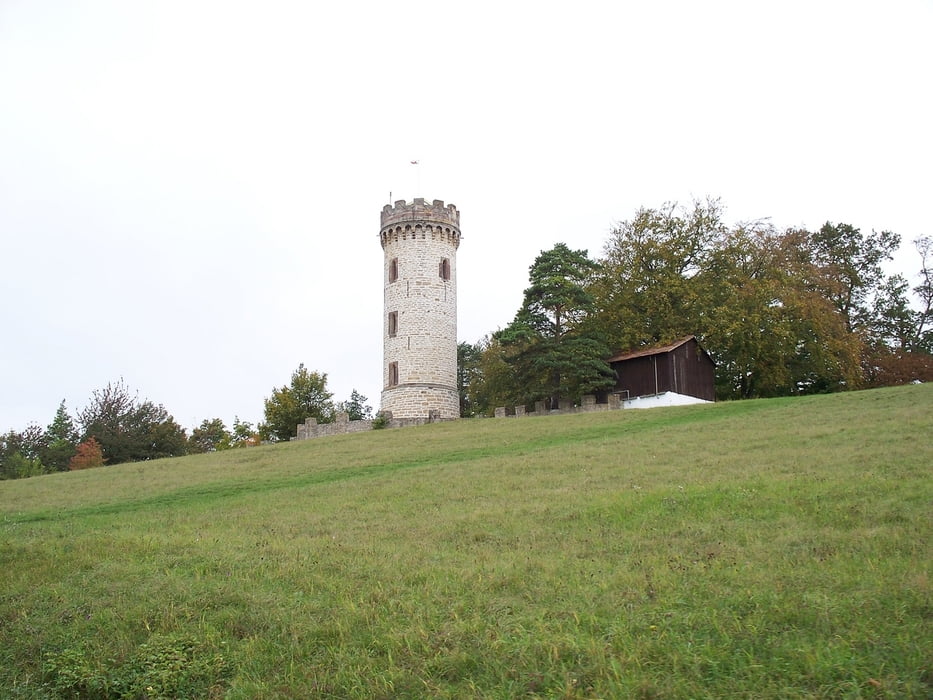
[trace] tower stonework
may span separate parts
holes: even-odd
[[[460,214],[453,204],[445,205],[440,199],[426,205],[424,198],[415,198],[411,204],[403,200],[385,206],[381,213],[380,241],[384,252],[384,304],[383,327],[384,347],[382,412],[391,411],[393,419],[451,419],[459,417],[459,398],[457,383],[456,253],[460,243]]]

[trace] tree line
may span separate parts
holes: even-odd
[[[464,416],[491,414],[495,407],[572,399],[611,387],[615,379],[606,361],[614,353],[665,344],[695,334],[716,363],[716,394],[720,400],[795,395],[933,380],[933,239],[926,236],[912,242],[919,259],[919,272],[913,285],[901,275],[885,275],[882,265],[900,248],[900,236],[889,231],[864,233],[849,224],[828,222],[816,231],[794,228],[779,230],[766,220],[726,226],[719,200],[705,200],[684,208],[670,203],[655,209],[644,208],[611,230],[600,257],[592,261],[585,250],[572,250],[562,243],[540,254],[531,266],[523,301],[511,323],[474,343],[461,343],[458,348],[461,411]]]
[[[348,401],[334,402],[332,393],[327,390],[327,375],[308,371],[302,363],[293,374],[289,384],[272,390],[271,396],[264,400],[264,420],[257,425],[235,418],[230,430],[220,418],[206,419],[189,433],[178,424],[163,406],[148,400],[142,400],[121,380],[94,392],[88,405],[72,416],[62,400],[51,423],[45,429],[34,423],[21,431],[12,430],[0,436],[0,479],[16,479],[50,473],[253,446],[265,441],[287,440],[295,434],[296,426],[312,415],[322,423],[333,421],[337,412],[346,411],[352,419],[370,418],[372,414],[366,398],[353,389]]]

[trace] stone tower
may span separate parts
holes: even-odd
[[[456,253],[460,242],[459,212],[453,204],[445,206],[440,199],[426,205],[424,198],[415,198],[413,202],[398,201],[382,209],[380,239],[384,254],[384,350],[382,412],[391,411],[393,419],[451,419],[459,417],[459,399],[457,379]]]

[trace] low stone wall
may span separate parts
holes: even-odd
[[[319,424],[316,418],[308,418],[304,423],[297,426],[297,434],[293,440],[302,440],[326,436],[366,431],[372,429],[373,420],[358,420],[350,421],[347,412],[337,413],[334,423]]]
[[[610,394],[607,403],[597,403],[595,395],[584,395],[578,407],[571,402],[562,400],[559,409],[547,410],[543,401],[539,401],[535,403],[534,411],[527,411],[525,406],[515,406],[511,413],[506,407],[499,407],[495,409],[494,414],[496,418],[513,417],[527,417],[539,415],[553,415],[585,413],[597,411],[618,410],[623,407],[619,394]]]
[[[373,429],[374,419],[350,421],[347,413],[341,412],[336,415],[335,421],[331,423],[319,424],[315,418],[309,418],[302,424],[297,425],[296,435],[292,440],[304,440],[327,436],[369,431]],[[390,411],[384,411],[381,416],[386,420],[384,428],[391,429],[421,425],[448,420],[440,418],[439,411],[430,411],[428,415],[422,418],[410,418],[394,419]]]

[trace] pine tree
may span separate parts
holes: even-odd
[[[65,471],[69,469],[69,462],[76,453],[76,448],[79,441],[78,432],[73,420],[66,410],[65,400],[61,401],[52,423],[47,427],[45,434],[45,445],[42,456],[42,461],[50,471]]]
[[[608,349],[597,329],[587,323],[595,309],[594,300],[586,288],[598,266],[588,258],[586,250],[573,251],[560,242],[552,250],[541,252],[530,269],[530,286],[525,290],[523,304],[510,325],[496,334],[497,339],[511,352],[505,357],[514,370],[520,393],[527,404],[547,397],[552,408],[557,408],[561,398],[577,399],[582,395],[611,387],[614,383],[612,372],[607,363]]]

